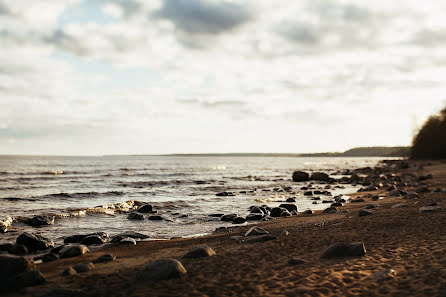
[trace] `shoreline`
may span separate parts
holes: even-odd
[[[424,181],[432,191],[417,198],[388,197],[389,191],[380,190],[351,193],[351,200],[360,197],[365,201],[344,204],[337,213],[292,216],[246,226],[234,226],[206,236],[165,240],[139,241],[136,246],[114,244],[77,257],[40,264],[37,267],[48,281],[44,285],[26,288],[18,295],[14,293],[10,296],[41,296],[57,287],[83,291],[86,296],[117,296],[125,294],[132,296],[165,296],[170,295],[199,296],[296,296],[340,296],[391,296],[397,293],[415,295],[430,292],[432,296],[440,296],[444,286],[439,279],[446,278],[445,269],[418,271],[414,275],[410,268],[441,264],[446,260],[439,251],[443,251],[442,244],[446,243],[446,234],[439,227],[446,223],[440,208],[421,214],[419,208],[434,202],[441,208],[444,192],[434,193],[436,187],[446,188],[446,164],[437,161],[427,162],[404,161],[410,163],[410,169],[397,169],[397,175],[413,173],[432,174],[434,178]],[[158,283],[143,283],[135,281],[135,275],[142,265],[154,259],[171,258],[179,259],[187,270],[187,274],[181,278],[165,280]],[[326,260],[320,259],[321,252],[331,244],[338,241],[352,242],[359,241],[364,242],[367,252],[366,256]],[[111,253],[118,258],[112,262],[96,264],[94,270],[72,276],[60,276],[64,269],[77,263],[92,261],[103,253]],[[253,225],[267,230],[274,239],[263,242],[241,243],[244,233]],[[198,259],[180,259],[192,247],[207,245],[216,251],[216,256]],[[396,270],[396,275],[380,281],[374,280],[373,274],[390,269]],[[357,214],[366,204],[377,204],[376,209],[371,209],[371,215],[361,217]],[[418,289],[414,286],[431,277],[434,272],[437,283]],[[432,253],[440,259],[430,259],[431,263],[423,261],[425,256]],[[290,259],[303,260],[298,266],[289,264]],[[373,201],[372,197],[379,195],[386,198]],[[408,206],[391,208],[401,202]],[[416,252],[417,257],[409,257],[412,249]],[[419,172],[421,163],[427,165]]]

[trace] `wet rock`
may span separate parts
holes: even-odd
[[[28,271],[35,269],[36,267],[33,259],[25,257],[21,257],[9,255],[0,255],[0,282],[12,276]]]
[[[301,171],[294,171],[292,177],[293,181],[296,182],[309,181],[309,174],[305,172]]]
[[[373,214],[372,211],[370,211],[365,209],[361,209],[358,211],[358,215],[359,217],[371,215]]]
[[[128,232],[121,233],[119,234],[114,236],[111,242],[120,242],[123,238],[128,237],[136,239],[146,239],[151,237],[149,236],[141,233],[135,232],[130,231]],[[120,237],[119,240],[115,240],[115,238],[117,238]]]
[[[286,208],[275,207],[271,209],[270,216],[273,217],[280,217],[283,212],[288,210],[284,209]]]
[[[335,207],[330,207],[326,209],[322,212],[325,214],[332,214],[337,213],[337,208]]]
[[[312,213],[314,212],[310,209],[308,209],[304,211],[303,214],[308,215],[314,214]]]
[[[441,208],[437,206],[424,206],[419,208],[419,212],[420,214],[425,213],[429,213],[440,210]]]
[[[289,258],[288,265],[289,265],[293,266],[305,264],[306,262],[306,261],[302,259],[292,258],[290,260]]]
[[[152,205],[146,204],[141,206],[137,209],[138,214],[139,213],[151,213],[153,210]]]
[[[287,217],[291,216],[291,213],[286,210],[285,210],[281,213],[280,217]]]
[[[255,206],[251,208],[250,211],[251,214],[264,214],[264,211],[259,207]]]
[[[120,243],[123,244],[132,245],[136,245],[136,243],[135,239],[128,237],[121,239]]]
[[[138,213],[130,213],[127,218],[127,219],[132,220],[144,220],[144,216]]]
[[[328,174],[320,172],[315,172],[311,174],[310,180],[321,181],[327,182],[330,181],[330,178]]]
[[[352,203],[359,203],[364,202],[366,201],[362,198],[357,198],[355,199],[351,199],[349,200],[351,204]]]
[[[391,197],[397,197],[402,196],[402,194],[400,190],[396,189],[397,190],[394,190],[388,193],[390,194],[387,194]]]
[[[62,249],[59,254],[60,256],[60,258],[67,258],[76,257],[84,254],[88,252],[89,251],[87,247],[84,245],[75,245],[73,246],[67,246]]]
[[[252,213],[254,214],[249,214],[246,218],[247,221],[251,221],[262,220],[264,216],[263,214],[257,213]]]
[[[90,262],[86,263],[80,263],[73,266],[73,269],[78,273],[82,273],[90,271],[94,269],[94,264]]]
[[[235,217],[232,222],[234,223],[232,224],[242,224],[246,222],[246,219],[242,217]]]
[[[248,238],[243,241],[245,243],[259,243],[268,241],[277,239],[277,237],[266,234],[267,235],[262,235]]]
[[[229,222],[233,221],[233,219],[237,217],[237,214],[225,214],[227,215],[223,215],[220,219],[222,221]]]
[[[312,196],[313,194],[313,192],[311,191],[306,191],[305,193],[304,191],[304,196]]]
[[[29,252],[43,251],[46,250],[51,249],[54,245],[53,241],[40,235],[26,232],[24,232],[16,239],[16,243],[22,245],[26,246]]]
[[[19,244],[18,244],[13,245],[13,246],[9,252],[10,253],[16,255],[26,255],[28,254],[28,250],[26,246]]]
[[[81,243],[84,245],[97,245],[104,244],[107,240],[107,239],[99,235],[91,235],[84,238]]]
[[[215,217],[219,218],[223,216],[225,214],[211,214],[207,216],[211,217]]]
[[[182,258],[186,259],[187,258],[200,258],[214,256],[216,255],[216,253],[211,247],[207,246],[198,246],[200,247],[195,247],[188,251]]]
[[[344,205],[340,202],[335,202],[331,204],[331,207],[341,207]]]
[[[426,187],[423,186],[416,188],[415,192],[419,194],[428,193],[430,193],[430,190]]]
[[[50,252],[55,254],[59,254],[61,250],[65,247],[67,246],[65,245],[60,245],[60,246],[52,248],[50,251]]]
[[[403,198],[409,200],[416,199],[420,198],[420,195],[418,193],[414,192],[407,192],[409,193],[405,194]]]
[[[59,260],[59,255],[53,253],[49,253],[42,256],[42,262],[45,263],[54,261]]]
[[[222,197],[231,196],[235,196],[235,194],[231,192],[228,192],[224,191],[226,192],[221,192],[216,194],[216,196]]]
[[[254,236],[268,234],[268,232],[260,227],[254,226],[255,227],[251,227],[245,234],[245,236]]]
[[[297,211],[297,206],[293,204],[280,204],[279,206],[280,208],[284,208],[290,212],[295,211]]]
[[[33,218],[27,219],[24,222],[25,224],[36,227],[41,226],[51,225],[54,224],[54,220],[55,220],[54,216],[34,216]]]
[[[1,286],[0,290],[7,291],[5,292],[17,291],[22,289],[26,287],[40,285],[46,282],[46,280],[42,274],[37,270],[30,270],[32,271],[27,271],[17,275],[10,277],[5,284],[6,285]]]
[[[138,271],[136,276],[137,280],[142,281],[156,282],[157,281],[170,279],[174,278],[178,278],[186,274],[187,272],[183,265],[178,260],[172,259],[165,259],[153,261],[148,263],[144,266]]]
[[[69,276],[76,275],[77,273],[77,272],[74,268],[70,266],[71,267],[66,268],[62,273],[62,276]]]
[[[366,250],[363,242],[346,243],[342,242],[338,242],[331,245],[322,253],[321,258],[329,259],[343,257],[351,257],[362,256],[366,254]]]
[[[287,197],[286,202],[296,202],[295,198],[288,198]]]
[[[395,277],[397,273],[396,272],[396,271],[392,269],[388,269],[386,270],[378,271],[374,273],[370,276],[370,279],[376,282],[379,282],[389,280]]]
[[[104,232],[96,232],[96,233],[77,235],[73,235],[65,238],[64,241],[65,244],[72,243],[82,243],[83,240],[87,237],[96,235],[102,238],[106,241],[108,237],[108,234]]]
[[[92,262],[95,264],[98,263],[110,262],[115,260],[116,258],[115,256],[109,253],[110,254],[104,254],[100,256]]]
[[[373,204],[368,204],[364,206],[363,209],[373,209],[377,208],[377,205]]]
[[[163,220],[163,217],[159,215],[150,215],[148,218],[148,220],[156,221],[160,221]]]

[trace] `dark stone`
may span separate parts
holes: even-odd
[[[328,174],[320,172],[316,172],[311,174],[310,180],[321,181],[327,182],[330,181],[330,178]]]
[[[218,217],[219,218],[223,216],[225,214],[211,214],[207,216],[212,217]]]
[[[10,277],[21,273],[35,269],[36,267],[33,259],[25,257],[21,257],[8,255],[0,255],[0,283]]]
[[[344,205],[340,202],[334,202],[336,203],[332,203],[331,206],[332,207],[341,207]]]
[[[289,212],[296,211],[297,211],[297,206],[293,204],[283,204],[279,205],[280,208],[284,208],[288,210]]]
[[[346,243],[342,242],[338,242],[331,245],[322,253],[321,258],[329,259],[343,257],[351,257],[362,256],[366,254],[366,250],[363,242]]]
[[[49,253],[44,255],[43,254],[42,261],[44,263],[50,262],[54,261],[59,260],[59,255],[51,253]]]
[[[148,220],[156,221],[160,221],[163,220],[163,217],[159,215],[152,215],[148,217]]]
[[[107,240],[108,236],[108,234],[104,232],[97,232],[95,233],[79,235],[75,235],[71,236],[65,238],[64,241],[65,244],[70,243],[82,243],[82,242],[86,237],[93,236],[95,235],[100,237],[105,241]]]
[[[306,263],[306,261],[302,259],[292,258],[290,260],[289,258],[288,265],[296,266],[294,265],[301,265]]]
[[[60,258],[65,258],[76,257],[84,254],[88,252],[89,251],[87,247],[84,245],[75,245],[73,246],[66,246],[59,252]]]
[[[323,211],[323,213],[328,214],[332,214],[337,213],[337,211],[336,207],[330,207],[326,209]]]
[[[304,211],[303,214],[308,215],[314,214],[312,213],[314,212],[310,209],[308,209]]]
[[[110,262],[115,260],[117,258],[114,255],[110,254],[103,254],[93,261],[94,264],[99,263]]]
[[[264,213],[260,207],[255,206],[250,209],[250,213],[255,213],[264,214]]]
[[[152,205],[146,204],[141,206],[137,209],[138,214],[139,213],[151,213],[153,210]]]
[[[223,215],[220,219],[222,221],[229,222],[233,221],[233,219],[237,217],[237,214],[225,214],[227,215]]]
[[[73,269],[78,273],[82,273],[90,271],[94,269],[94,264],[90,262],[88,263],[80,263],[73,266]]]
[[[254,236],[268,234],[268,232],[260,227],[254,226],[255,227],[251,227],[245,234],[245,236]]]
[[[111,242],[119,242],[123,238],[128,237],[136,239],[145,239],[150,238],[150,236],[136,232],[130,231],[128,232],[121,233],[113,237],[113,238]],[[119,237],[121,238],[117,241],[115,241],[115,237],[116,238]]]
[[[29,252],[43,251],[46,250],[51,249],[54,245],[53,241],[46,238],[40,235],[24,232],[16,239],[16,243],[22,245],[26,246]]]
[[[327,203],[332,203],[335,201],[331,200],[323,200],[322,203],[329,204]]]
[[[291,216],[291,213],[289,211],[285,210],[281,213],[280,217],[286,217]]]
[[[242,224],[246,222],[246,219],[242,217],[237,217],[235,218],[234,218],[232,222],[234,223],[232,224]]]
[[[257,213],[252,213],[254,214],[249,214],[246,218],[247,221],[249,221],[262,220],[264,216],[263,214]]]
[[[277,237],[269,235],[270,234],[264,234],[266,235],[262,235],[248,238],[243,241],[245,243],[255,243],[264,242],[277,239]]]
[[[287,197],[286,202],[296,202],[295,198],[288,198]]]
[[[144,220],[144,216],[138,213],[135,213],[133,212],[129,214],[127,218],[127,219],[132,220]]]
[[[71,267],[66,268],[62,273],[62,276],[69,276],[76,275],[77,273],[77,272],[74,268],[70,266]]]
[[[280,217],[283,212],[288,210],[284,209],[286,208],[275,207],[271,209],[271,214],[270,212],[271,217]]]
[[[178,260],[172,259],[164,259],[160,260],[156,260],[148,263],[144,266],[138,271],[136,276],[137,280],[142,281],[155,282],[174,278],[178,278],[186,274],[187,272],[183,265]]]
[[[135,245],[136,245],[136,243],[135,239],[128,237],[121,239],[120,243],[122,244]]]
[[[306,191],[305,193],[304,191],[304,196],[312,196],[313,194],[313,192],[311,191]]]
[[[358,212],[358,216],[360,217],[370,215],[374,214],[370,211],[365,209],[360,209]]]
[[[197,258],[208,257],[216,255],[216,253],[211,247],[207,246],[202,246],[198,247],[195,247],[188,251],[182,258]]]
[[[84,238],[81,243],[84,245],[95,245],[104,244],[107,240],[107,239],[98,235],[91,235]]]
[[[28,250],[26,246],[19,244],[15,244],[11,249],[9,252],[12,254],[17,255],[26,255],[28,254]]]
[[[298,182],[307,181],[309,180],[309,174],[305,172],[301,171],[297,171],[293,172],[292,178],[294,182]]]
[[[354,199],[350,199],[349,201],[352,203],[356,203],[365,202],[365,200],[361,198],[358,198]]]
[[[46,282],[46,280],[42,274],[37,270],[30,270],[32,271],[27,271],[17,275],[10,277],[5,284],[1,286],[0,291],[2,290],[8,292],[17,291],[22,289],[26,287],[40,285]]]
[[[416,188],[415,192],[419,194],[428,193],[430,193],[430,190],[426,187],[421,186],[421,187]]]
[[[231,196],[235,196],[235,194],[231,192],[219,192],[221,193],[217,193],[216,196],[222,197]]]
[[[364,206],[363,209],[374,209],[378,207],[374,204],[368,204]]]
[[[41,226],[51,225],[54,224],[54,220],[55,220],[54,216],[34,216],[33,218],[27,219],[24,222],[25,224],[36,227]]]

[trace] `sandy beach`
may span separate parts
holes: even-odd
[[[319,213],[287,217],[256,224],[277,239],[260,242],[247,242],[244,234],[251,226],[243,226],[225,229],[209,236],[161,241],[139,241],[136,246],[112,244],[81,256],[36,265],[46,279],[46,284],[26,288],[19,292],[6,296],[405,296],[444,296],[446,287],[446,232],[444,228],[446,221],[445,210],[446,164],[439,162],[425,162],[422,172],[418,165],[399,170],[396,174],[410,173],[417,169],[417,174],[432,174],[434,178],[422,182],[431,191],[411,199],[392,197],[384,190],[353,193],[352,198],[363,198],[363,202],[347,203],[334,214]],[[187,273],[178,278],[157,281],[137,280],[137,272],[148,262],[167,258],[180,260]],[[363,242],[366,250],[366,255],[325,259],[320,257],[326,248],[337,242]],[[90,262],[108,252],[117,257],[115,261],[95,264],[93,270],[71,276],[62,276],[62,272],[68,267],[80,263]],[[187,259],[181,257],[196,246],[209,246],[216,252],[215,256]],[[368,204],[375,205],[370,215],[359,216],[358,211]],[[377,195],[382,199],[373,202],[371,197]],[[421,207],[433,205],[423,211]]]

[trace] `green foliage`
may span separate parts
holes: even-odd
[[[446,159],[446,107],[438,115],[434,115],[428,118],[428,119],[413,140],[411,151],[411,159]]]

